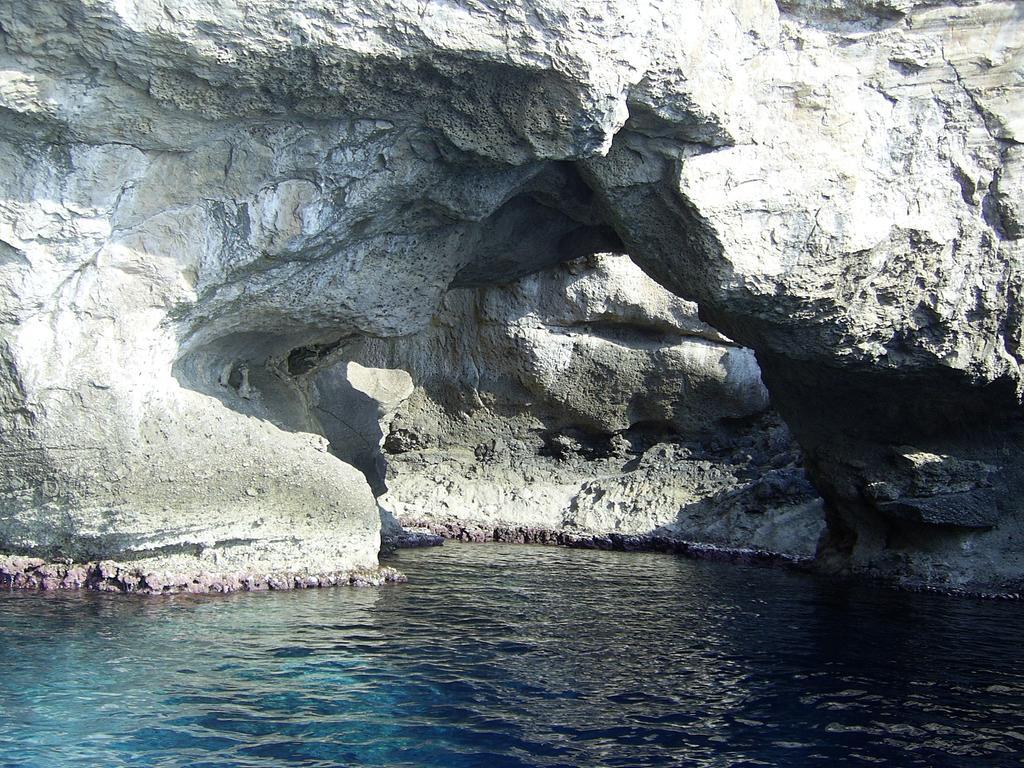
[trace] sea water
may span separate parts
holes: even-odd
[[[1018,766],[1024,764],[1024,604],[896,592],[769,568],[694,561],[669,555],[586,551],[523,546],[449,544],[430,550],[404,551],[392,562],[411,579],[402,585],[197,597],[0,592],[0,767],[154,766],[267,768],[281,766],[824,766]]]

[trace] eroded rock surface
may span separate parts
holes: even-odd
[[[1021,134],[1024,115],[1024,21],[1015,2],[617,2],[329,2],[149,0],[0,1],[0,550],[46,557],[137,562],[164,555],[192,557],[210,568],[304,566],[327,573],[374,565],[379,537],[378,511],[368,482],[374,442],[347,463],[329,450],[310,384],[343,341],[415,335],[430,323],[449,289],[500,284],[594,252],[624,251],[658,282],[699,305],[703,319],[756,354],[771,398],[805,452],[811,477],[827,501],[828,531],[818,559],[825,566],[947,586],[1018,584],[1024,572],[1021,447]],[[609,397],[587,402],[561,378],[543,385],[560,406],[604,431],[621,432],[631,377],[611,370]],[[643,350],[630,353],[630,370],[653,370],[659,361]],[[704,366],[689,345],[669,366]],[[532,349],[525,327],[516,354]]]
[[[385,513],[401,524],[461,538],[577,543],[614,533],[635,547],[673,541],[698,542],[809,559],[814,555],[824,523],[821,501],[803,472],[800,454],[783,425],[772,415],[753,352],[735,345],[697,317],[697,306],[662,289],[625,256],[597,255],[548,269],[505,286],[451,290],[428,328],[415,336],[387,340],[361,339],[338,346],[342,362],[317,374],[314,391],[332,446],[343,454],[360,444],[323,404],[333,403],[342,381],[363,378],[368,367],[383,378],[407,371],[416,385],[399,405],[389,400],[378,429],[364,429],[365,440],[381,442],[386,466],[374,467],[388,492],[379,499]]]

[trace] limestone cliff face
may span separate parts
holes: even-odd
[[[311,386],[345,343],[419,334],[435,316],[464,317],[440,306],[447,291],[503,284],[591,253],[624,252],[664,287],[699,305],[702,319],[756,354],[772,402],[797,437],[828,510],[821,564],[949,586],[1015,584],[1024,575],[1020,395],[1024,36],[1019,2],[617,2],[287,2],[283,0],[47,0],[33,4],[0,0],[0,546],[1,550],[79,558],[191,558],[199,567],[344,569],[373,565],[379,537],[378,510],[364,474],[329,451]],[[554,404],[608,432],[621,431],[637,378],[613,371],[609,398],[577,399],[567,377],[544,387]],[[365,403],[397,403],[412,381],[365,374]],[[661,416],[671,422],[731,410],[735,401]],[[637,352],[629,370],[655,371],[659,358]],[[524,325],[515,354],[536,352]],[[669,367],[694,367],[708,371],[682,351]],[[369,466],[373,443],[353,463]]]

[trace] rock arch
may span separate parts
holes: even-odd
[[[530,3],[493,9],[462,4],[404,3],[298,11],[269,0],[226,6],[215,16],[206,6],[51,1],[38,6],[1,5],[3,203],[0,212],[2,479],[0,533],[3,549],[80,558],[196,558],[219,567],[342,569],[374,564],[377,511],[362,475],[337,463],[302,428],[289,380],[262,373],[274,407],[245,396],[258,371],[350,335],[401,336],[422,327],[448,287],[546,263],[619,241],[650,276],[699,305],[708,322],[756,351],[772,396],[806,449],[814,478],[830,502],[829,565],[949,586],[1013,586],[1024,572],[1019,545],[1020,218],[1020,19],[1013,5],[884,3],[850,14],[809,3]],[[514,259],[492,247],[501,237],[520,237]]]

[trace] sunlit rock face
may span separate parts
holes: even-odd
[[[1020,340],[1023,27],[1018,3],[810,2],[338,3],[58,0],[29,4],[0,0],[0,414],[0,550],[34,555],[121,559],[184,558],[197,568],[337,571],[375,563],[380,517],[366,474],[374,453],[331,450],[310,387],[344,340],[416,335],[439,313],[446,291],[504,284],[595,252],[624,251],[656,281],[700,306],[702,319],[755,353],[772,401],[804,448],[811,476],[827,501],[828,529],[818,556],[823,565],[950,586],[1007,586],[1022,578]],[[624,369],[611,375],[613,396],[591,404],[564,390],[558,403],[614,432],[635,382]],[[384,419],[409,383],[398,378],[356,387]]]

